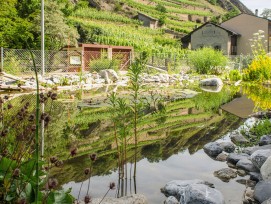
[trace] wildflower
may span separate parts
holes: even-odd
[[[53,178],[49,178],[48,183],[47,184],[49,189],[53,189],[57,187],[56,186],[58,185],[58,183],[57,179]]]
[[[111,182],[109,186],[110,190],[114,190],[115,188],[115,182]]]
[[[84,171],[85,175],[88,175],[90,172],[90,168],[86,168]]]
[[[51,157],[50,158],[50,162],[54,164],[55,163],[58,161],[57,157],[53,156]]]
[[[86,195],[84,199],[85,204],[87,204],[91,202],[91,197],[88,195]]]
[[[56,93],[52,93],[51,95],[51,99],[54,100],[58,99],[57,98],[57,94]]]
[[[98,154],[94,153],[90,155],[90,158],[92,161],[96,161],[97,159],[97,155]]]
[[[20,169],[16,168],[13,172],[12,176],[15,177],[19,177],[20,173]]]
[[[76,155],[77,153],[77,148],[75,147],[76,148],[72,148],[70,152],[70,154],[72,157]]]

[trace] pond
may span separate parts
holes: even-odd
[[[256,87],[250,86],[236,87],[224,86],[220,93],[204,92],[194,87],[194,91],[181,89],[177,86],[162,87],[156,86],[145,86],[139,94],[146,105],[138,122],[138,143],[136,169],[136,179],[133,179],[133,169],[134,143],[132,137],[127,141],[126,163],[124,167],[127,171],[127,179],[121,180],[120,191],[115,190],[109,192],[108,196],[114,197],[117,193],[121,195],[136,193],[144,194],[151,204],[163,203],[166,197],[159,191],[168,181],[175,180],[201,179],[214,184],[215,188],[222,192],[227,204],[241,203],[245,186],[239,183],[241,176],[231,180],[227,183],[213,176],[214,171],[227,167],[226,163],[215,161],[204,153],[203,146],[209,142],[219,140],[229,141],[228,132],[238,128],[244,120],[230,113],[220,111],[219,107],[224,104],[243,94],[255,102],[255,108],[260,109],[269,108],[268,97],[271,98],[268,87]],[[110,86],[111,87],[102,87],[88,91],[80,91],[74,92],[70,91],[59,93],[58,100],[53,104],[45,104],[45,111],[52,111],[52,123],[45,132],[46,138],[46,156],[54,155],[64,160],[64,165],[60,168],[51,168],[50,175],[58,179],[59,185],[65,189],[72,188],[71,193],[77,199],[81,187],[80,198],[83,199],[87,192],[87,187],[90,180],[90,195],[94,198],[103,196],[107,190],[110,182],[119,183],[118,155],[114,135],[114,124],[112,120],[112,109],[109,104],[109,94],[116,91],[120,97],[130,100],[127,88]],[[27,95],[16,98],[11,102],[15,103],[22,100],[33,100],[33,95]],[[122,115],[119,119],[129,126],[127,121],[132,120],[132,115]],[[70,149],[77,147],[77,155],[71,159],[69,155]],[[98,159],[92,163],[89,157],[90,153],[97,153]],[[84,169],[91,167],[91,177],[84,174]],[[163,105],[163,109],[159,110],[159,103]],[[132,128],[129,132],[132,136]]]

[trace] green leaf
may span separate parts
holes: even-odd
[[[67,191],[61,190],[57,191],[53,191],[49,193],[47,201],[47,204],[72,204],[74,200],[74,198],[69,194],[70,192],[70,190]]]
[[[3,157],[0,162],[0,172],[5,172],[9,169],[10,171],[10,169],[14,169],[16,166],[16,161],[10,159],[5,157]]]

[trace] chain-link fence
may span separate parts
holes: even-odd
[[[101,51],[74,51],[67,50],[63,51],[45,51],[45,67],[44,74],[53,73],[62,73],[86,71],[94,72],[93,71],[98,72],[103,69],[126,70],[133,61],[135,57],[139,56],[139,53],[125,52],[110,52],[112,53]],[[1,71],[15,75],[33,75],[34,71],[34,68],[30,52],[29,50],[17,49],[5,49],[1,48]],[[187,57],[171,53],[162,53],[158,54],[153,54],[148,56],[147,65],[148,68],[161,69],[166,71],[175,73],[186,72],[189,68]],[[252,57],[241,55],[239,56],[229,56],[228,69],[240,69],[246,68],[251,61]],[[32,50],[38,72],[41,73],[41,50]]]

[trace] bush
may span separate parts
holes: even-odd
[[[211,48],[205,47],[191,52],[188,56],[188,64],[195,69],[197,73],[202,74],[220,74],[226,65],[227,61],[227,57],[225,57],[221,51],[215,50]]]
[[[157,4],[155,8],[156,10],[162,13],[167,13],[167,11],[166,7],[161,4]]]
[[[271,78],[271,58],[265,55],[260,55],[254,59],[247,69],[244,70],[243,75],[243,80],[248,81],[259,81],[270,80]]]
[[[231,70],[229,74],[229,77],[230,81],[237,81],[241,79],[242,78],[240,72],[237,70]]]
[[[116,59],[105,59],[107,58],[103,59],[104,58],[100,59],[94,60],[90,62],[90,66],[91,70],[94,70],[98,72],[105,69],[112,69],[116,71],[118,71],[120,67],[120,62],[121,64],[120,60]]]

